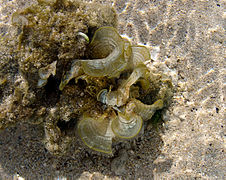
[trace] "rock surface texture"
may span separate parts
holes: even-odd
[[[44,130],[38,126],[21,123],[0,131],[0,179],[17,179],[21,178],[32,179],[120,179],[222,179],[226,176],[225,149],[225,80],[225,54],[224,50],[225,44],[225,16],[224,11],[226,2],[218,0],[207,1],[177,0],[173,1],[165,0],[160,1],[148,0],[86,0],[85,2],[96,2],[112,6],[116,10],[118,17],[118,33],[129,38],[134,44],[138,43],[149,46],[153,62],[147,65],[171,76],[175,91],[171,106],[163,113],[162,122],[148,124],[143,135],[133,140],[115,145],[115,155],[110,157],[92,151],[85,147],[81,141],[77,140],[72,146],[68,153],[73,155],[56,157],[48,152],[42,142],[45,134]],[[10,1],[0,0],[0,34],[10,33],[12,27],[11,16],[17,10],[31,5],[37,1],[15,0]],[[20,87],[25,86],[19,76],[14,78],[13,74],[17,74],[18,67],[11,64],[11,72],[5,72],[1,69],[5,74],[10,74],[8,81],[13,83],[16,78]],[[5,47],[5,51],[0,52],[1,57],[6,57],[10,53]],[[5,81],[4,77],[0,77],[0,85],[4,85]],[[5,63],[3,67],[7,68],[10,64]],[[2,49],[7,45],[0,44]],[[0,91],[0,99],[4,93]],[[30,100],[32,95],[28,93]],[[25,23],[22,18],[20,22]]]

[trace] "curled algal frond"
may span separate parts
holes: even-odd
[[[77,60],[76,60],[72,63],[70,71],[66,72],[66,73],[63,77],[59,86],[59,89],[62,91],[65,86],[67,85],[70,80],[81,75],[82,71],[81,69],[80,62]]]
[[[38,73],[40,78],[37,85],[39,88],[44,86],[47,82],[47,80],[51,74],[52,75],[55,76],[56,72],[56,65],[57,61],[54,61],[54,62],[50,64],[45,67],[39,69]]]
[[[39,77],[42,79],[48,79],[50,75],[51,75],[55,76],[56,72],[56,65],[57,61],[54,61],[54,62],[45,67],[41,68],[40,67],[38,74],[39,72]]]
[[[78,124],[78,132],[81,138],[86,145],[90,148],[97,151],[107,153],[112,153],[112,139],[114,136],[113,132],[112,134],[110,123],[111,125],[111,118],[114,118],[112,117],[108,117],[105,114],[100,117],[92,117],[86,114],[80,119],[80,120]]]
[[[163,101],[161,99],[156,101],[154,104],[150,105],[144,104],[140,101],[136,99],[132,99],[128,104],[129,105],[135,105],[134,112],[141,116],[144,121],[148,120],[153,116],[156,111],[157,110],[162,109],[164,106]]]
[[[135,137],[140,131],[142,127],[143,122],[142,118],[133,111],[133,110],[135,107],[135,105],[129,104],[126,107],[126,108],[124,113],[118,112],[118,117],[112,121],[112,126],[111,124],[112,130],[116,136],[121,138],[124,139],[129,139]]]
[[[132,46],[131,49],[132,47],[132,51],[131,64],[130,62],[129,66],[133,66],[133,68],[139,66],[139,65],[143,65],[145,61],[149,60],[151,59],[149,51],[146,47],[142,46]]]
[[[141,65],[134,69],[132,73],[126,81],[124,81],[116,91],[109,92],[106,97],[106,104],[108,105],[115,106],[119,106],[117,107],[124,105],[127,101],[129,97],[130,89],[131,86],[140,78],[144,76],[145,76],[148,71],[146,67],[143,65]]]
[[[97,30],[90,44],[90,51],[92,51],[92,54],[93,58],[97,58],[99,59],[91,60],[80,60],[84,71],[87,74],[94,77],[101,77],[105,76],[112,77],[118,77],[122,71],[126,68],[127,64],[127,63],[124,57],[124,41],[114,28],[110,27],[104,27]]]
[[[75,78],[81,74],[78,72],[82,72],[90,76],[95,77],[102,77],[106,76],[111,77],[118,77],[122,71],[127,67],[127,61],[124,57],[124,51],[128,52],[130,50],[127,50],[130,46],[128,41],[125,47],[125,42],[113,27],[104,27],[99,29],[95,32],[94,36],[89,46],[90,50],[92,53],[92,57],[98,59],[86,60],[76,60],[72,63],[71,70],[65,74],[61,82],[59,89],[63,90],[64,86],[73,78]]]

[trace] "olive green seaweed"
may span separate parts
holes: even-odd
[[[78,59],[73,61],[71,69],[65,73],[59,87],[61,92],[71,79],[75,78],[78,84],[78,78],[83,74],[89,77],[97,77],[101,78],[104,77],[118,82],[117,86],[112,85],[99,91],[96,95],[97,100],[106,105],[111,112],[110,114],[105,112],[104,114],[98,117],[92,115],[87,112],[80,119],[78,125],[78,131],[81,138],[87,146],[94,150],[106,153],[112,153],[112,141],[115,139],[131,139],[138,135],[142,127],[144,121],[151,119],[151,118],[157,110],[162,109],[164,105],[163,101],[167,101],[166,95],[161,95],[162,99],[158,99],[151,105],[144,104],[140,100],[130,97],[131,89],[136,89],[134,85],[140,81],[141,87],[137,87],[147,92],[151,87],[149,83],[153,80],[158,78],[159,74],[154,74],[149,71],[144,62],[150,60],[150,54],[148,49],[143,46],[132,46],[128,40],[121,37],[113,27],[100,27],[95,33],[89,46],[89,51],[93,53],[91,55],[92,59],[82,60]],[[127,73],[126,78],[119,78],[123,73]],[[162,89],[168,90],[166,86]]]
[[[78,0],[37,0],[37,3],[13,13],[11,19],[12,25],[6,34],[1,34],[0,41],[3,46],[0,46],[0,125],[0,130],[21,122],[35,124],[44,129],[44,143],[47,150],[54,155],[71,154],[73,147],[75,153],[81,152],[77,145],[81,141],[90,149],[110,155],[114,153],[114,144],[141,136],[145,129],[147,122],[158,112],[169,105],[173,89],[171,79],[161,72],[151,70],[145,65],[152,62],[149,50],[146,46],[134,45],[127,39],[122,37],[117,30],[117,15],[115,10],[109,6],[92,2],[88,3]]]

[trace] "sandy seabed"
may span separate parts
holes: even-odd
[[[226,170],[225,151],[225,68],[225,40],[224,36],[225,28],[224,17],[225,1],[204,1],[178,0],[173,1],[165,0],[160,1],[146,0],[111,0],[102,1],[95,0],[99,2],[111,5],[115,8],[118,14],[119,24],[118,29],[120,34],[127,36],[134,44],[139,43],[149,46],[154,63],[149,65],[155,67],[168,74],[173,78],[173,83],[176,89],[172,104],[164,115],[164,122],[155,127],[150,126],[148,131],[141,137],[134,141],[132,146],[126,146],[113,157],[109,158],[98,154],[94,154],[82,146],[78,141],[79,151],[75,156],[57,158],[48,153],[41,142],[44,135],[43,129],[33,125],[22,124],[0,131],[0,179],[110,179],[219,179],[224,179]],[[27,6],[36,1],[16,0],[11,1],[5,0],[0,0],[0,33],[6,32],[10,22],[10,16],[17,9]]]

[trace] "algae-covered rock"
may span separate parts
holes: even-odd
[[[84,33],[92,36],[95,30],[100,27],[106,25],[115,27],[117,24],[117,20],[115,12],[111,7],[92,3],[86,3],[79,1],[51,0],[52,1],[40,0],[37,3],[25,9],[18,10],[12,15],[11,20],[13,27],[12,33],[5,34],[1,35],[0,78],[0,128],[4,128],[16,122],[30,120],[32,116],[32,121],[39,121],[40,117],[37,117],[37,113],[41,116],[49,107],[54,106],[59,99],[59,93],[58,86],[64,69],[70,64],[73,59],[84,57],[88,42],[79,33]]]
[[[171,80],[162,74],[151,72],[145,64],[150,58],[149,50],[143,46],[131,45],[129,41],[119,35],[116,28],[117,22],[115,11],[110,7],[97,4],[75,1],[57,0],[53,1],[39,0],[37,4],[15,12],[12,16],[12,22],[15,32],[10,34],[1,36],[1,49],[2,55],[0,61],[0,129],[25,121],[29,123],[40,124],[45,129],[45,146],[50,152],[56,155],[64,154],[70,146],[71,142],[78,137],[77,132],[85,144],[93,150],[112,154],[112,142],[136,137],[140,132],[144,121],[149,120],[157,110],[167,107],[172,95],[172,87]]]

